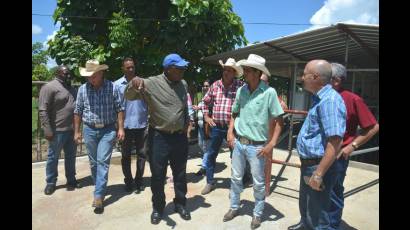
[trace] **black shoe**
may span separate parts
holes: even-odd
[[[68,191],[72,191],[76,189],[76,188],[78,189],[82,187],[82,184],[77,181],[73,181],[75,182],[68,182],[66,185],[66,190]]]
[[[102,214],[104,211],[104,207],[97,207],[94,209],[94,213],[97,214]]]
[[[57,187],[53,184],[47,184],[45,188],[44,192],[46,195],[50,195],[53,194],[56,188]]]
[[[288,230],[304,230],[306,229],[301,222],[300,222],[296,224],[288,227]]]
[[[126,192],[132,192],[133,190],[133,184],[131,183],[125,183],[125,187],[124,188]]]
[[[143,191],[144,191],[145,187],[145,186],[141,184],[137,184],[136,187],[135,193],[138,194]]]
[[[154,209],[151,215],[151,224],[155,224],[155,225],[159,223],[161,221],[162,217],[162,213],[157,211]]]
[[[207,169],[201,168],[194,174],[197,176],[201,176],[206,174],[206,170]]]
[[[186,220],[190,220],[191,218],[190,214],[183,205],[177,204],[176,203],[174,211],[180,214],[178,215],[180,215],[182,219]]]

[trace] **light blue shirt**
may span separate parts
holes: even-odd
[[[313,101],[311,109],[310,109],[297,138],[297,149],[299,154],[302,159],[310,159],[323,157],[329,137],[336,136],[343,138],[346,128],[346,108],[343,100],[339,93],[336,91],[328,84],[318,91],[317,94],[312,96]]]
[[[125,108],[125,113],[124,128],[127,129],[137,129],[144,128],[147,126],[148,120],[148,114],[147,107],[146,103],[142,100],[128,100],[124,98],[124,95],[125,89],[128,83],[126,77],[124,76],[113,83],[118,87],[119,90],[123,105]]]

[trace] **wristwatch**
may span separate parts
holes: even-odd
[[[355,150],[359,147],[357,143],[356,142],[352,142],[351,144],[354,150]]]

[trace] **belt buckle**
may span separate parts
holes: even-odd
[[[104,126],[104,124],[95,124],[94,126],[97,128],[103,128]]]
[[[240,143],[245,145],[249,145],[250,141],[246,138],[242,137],[240,137]]]

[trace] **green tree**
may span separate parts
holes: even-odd
[[[238,46],[246,45],[247,41],[244,36],[244,29],[240,18],[233,12],[231,3],[227,0],[214,0],[210,1],[196,0],[117,0],[58,0],[54,16],[55,23],[60,22],[61,26],[54,39],[49,41],[50,56],[56,59],[57,64],[66,64],[78,75],[78,67],[83,66],[88,59],[94,58],[109,65],[110,69],[107,73],[108,79],[117,79],[121,74],[120,66],[122,58],[130,56],[138,60],[137,67],[137,74],[144,76],[148,76],[160,73],[162,60],[165,55],[172,52],[177,52],[191,62],[190,67],[185,74],[188,81],[194,79],[199,80],[215,74],[215,67],[207,66],[201,63],[201,58],[218,53],[231,50]]]
[[[46,65],[49,57],[48,51],[43,49],[43,45],[39,42],[35,42],[37,43],[32,44],[32,81],[49,81],[52,77],[53,76],[52,72],[48,69]],[[38,90],[37,86],[32,86],[32,96],[34,97],[38,96]]]

